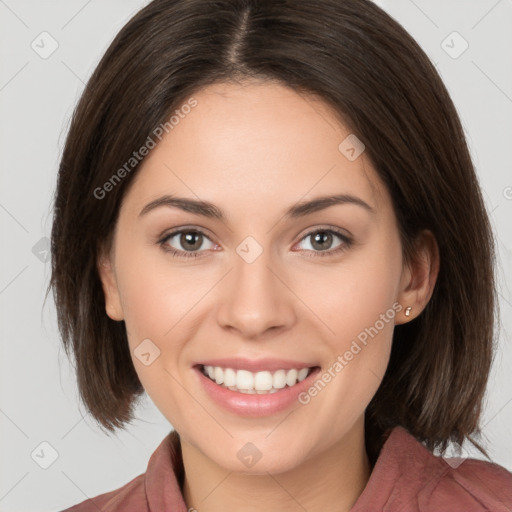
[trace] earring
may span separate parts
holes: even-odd
[[[409,306],[409,307],[406,308],[405,312],[405,316],[409,317],[412,309],[413,308]]]

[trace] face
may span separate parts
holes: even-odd
[[[363,151],[358,157],[350,132],[324,103],[277,84],[249,82],[242,84],[215,84],[193,95],[198,105],[180,119],[147,156],[122,204],[110,252],[99,260],[109,317],[125,321],[134,366],[148,395],[189,446],[226,469],[256,473],[285,471],[339,444],[363,421],[364,411],[379,386],[388,362],[394,325],[403,321],[403,309],[412,302],[409,287],[411,275],[402,259],[398,230],[390,196]],[[250,441],[263,456],[253,468],[243,464]],[[317,200],[333,196],[346,196],[344,202]]]

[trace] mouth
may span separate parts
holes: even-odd
[[[287,410],[298,403],[298,397],[308,389],[313,383],[320,370],[320,366],[306,366],[302,363],[280,360],[253,361],[239,359],[219,360],[202,361],[202,363],[192,366],[198,378],[198,383],[204,392],[206,397],[225,411],[237,416],[252,417],[267,417]]]
[[[307,378],[317,367],[303,367],[287,369],[279,369],[272,372],[267,370],[254,372],[246,369],[237,369],[218,366],[206,365],[199,365],[199,368],[205,376],[218,385],[224,388],[235,392],[249,394],[269,394],[276,393],[284,389],[293,387]]]

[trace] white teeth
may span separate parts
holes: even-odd
[[[272,375],[269,371],[262,371],[256,373],[254,379],[254,389],[258,391],[268,391],[272,388],[273,384],[273,380]]]
[[[289,369],[286,375],[286,382],[288,386],[293,386],[297,381],[298,371],[295,369],[291,369],[290,371]]]
[[[228,387],[232,387],[236,386],[236,379],[237,381],[236,372],[232,369],[227,367],[224,371],[224,385]]]
[[[308,368],[302,368],[302,369],[298,371],[298,381],[300,382],[306,378],[308,374],[309,370]]]
[[[285,387],[286,385],[286,374],[285,370],[279,370],[274,373],[273,378],[273,387],[277,389],[281,389]]]
[[[219,367],[215,367],[214,376],[215,380],[217,384],[223,384],[224,380],[224,374],[223,370]]]
[[[235,370],[231,368],[227,368],[208,366],[204,366],[203,373],[218,384],[233,391],[249,394],[261,394],[274,393],[288,386],[290,387],[304,380],[309,374],[310,368],[293,369],[287,370],[282,369],[274,372],[267,371],[251,372],[247,370]]]
[[[241,390],[250,390],[254,389],[254,377],[252,373],[246,370],[238,370],[236,380],[236,387]]]

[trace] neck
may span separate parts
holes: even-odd
[[[371,467],[366,452],[364,438],[364,424],[359,421],[347,435],[333,446],[288,471],[277,474],[268,473],[256,475],[233,472],[220,467],[199,450],[182,439],[182,450],[185,473],[183,492],[189,510],[196,509],[201,512],[224,512],[225,510],[250,512],[263,511],[296,512],[318,512],[328,510],[334,512],[349,512],[366,486],[371,472]]]

